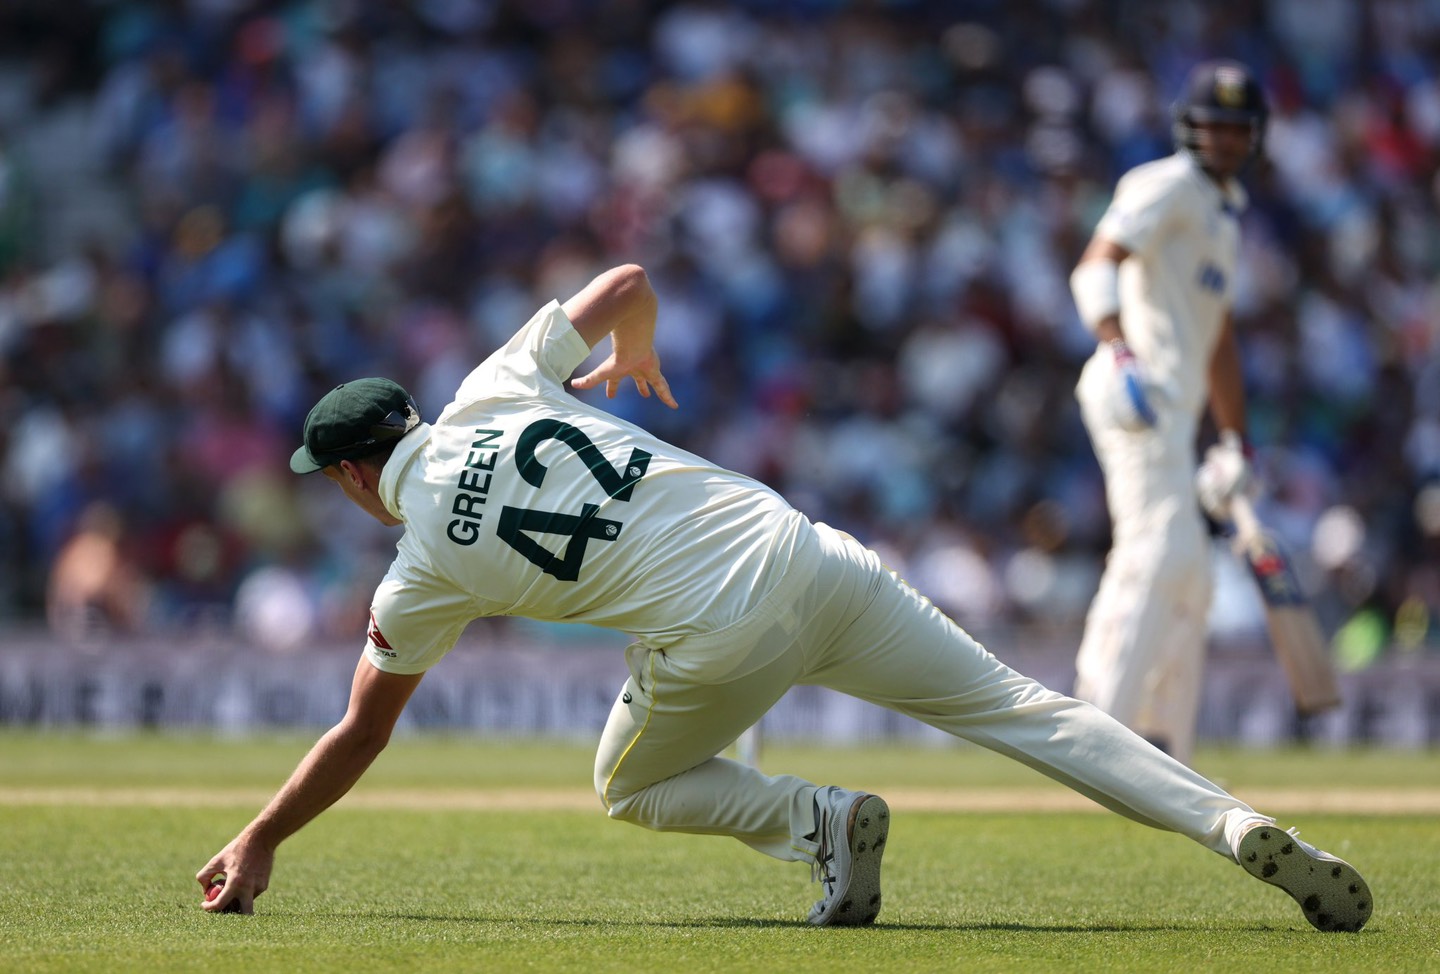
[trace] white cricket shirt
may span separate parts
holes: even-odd
[[[365,655],[380,670],[405,674],[422,673],[446,654],[472,618],[513,614],[543,620],[586,623],[623,630],[655,648],[735,623],[758,605],[787,572],[807,572],[820,556],[809,523],[775,492],[750,478],[715,466],[568,394],[562,383],[591,352],[556,302],[551,302],[463,381],[456,395],[434,423],[421,425],[403,438],[382,472],[378,492],[387,509],[406,524],[395,558],[375,594]]]
[[[1243,188],[1232,178],[1223,191],[1187,154],[1179,153],[1132,169],[1118,182],[1115,194],[1094,235],[1123,246],[1131,255],[1119,268],[1122,331],[1148,379],[1163,389],[1164,398],[1157,408],[1177,408],[1187,415],[1197,415],[1208,399],[1208,368],[1226,314],[1233,303],[1240,236],[1239,215],[1248,202]]]

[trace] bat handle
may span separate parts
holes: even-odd
[[[1230,499],[1230,513],[1235,524],[1237,540],[1243,540],[1255,537],[1261,532],[1258,517],[1249,498],[1242,493]]]

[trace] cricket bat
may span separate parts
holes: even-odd
[[[1231,500],[1231,512],[1236,528],[1233,548],[1246,562],[1259,587],[1263,600],[1267,627],[1274,652],[1286,675],[1298,711],[1303,715],[1317,714],[1338,706],[1340,698],[1336,673],[1313,611],[1299,586],[1291,561],[1275,537],[1259,520],[1248,498],[1241,496]]]

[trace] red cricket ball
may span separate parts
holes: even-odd
[[[211,881],[205,892],[205,898],[207,902],[212,901],[222,892],[225,882],[225,875],[217,874]],[[241,913],[241,905],[238,897],[225,906],[221,912],[228,913]]]

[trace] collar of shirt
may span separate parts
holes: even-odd
[[[1216,182],[1199,164],[1192,155],[1187,153],[1194,175],[1216,199],[1218,207],[1224,212],[1237,218],[1248,207],[1248,194],[1237,178],[1231,177],[1225,180],[1223,185]]]
[[[404,521],[405,517],[399,503],[399,483],[401,476],[420,449],[427,443],[430,437],[431,427],[429,423],[422,423],[402,437],[382,471],[377,491],[384,506],[392,515]]]

